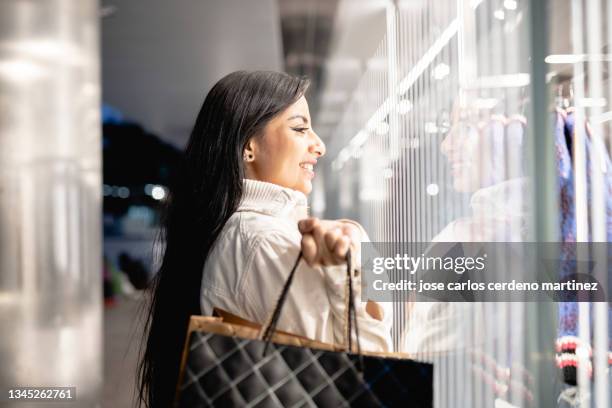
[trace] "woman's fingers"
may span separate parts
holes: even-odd
[[[361,241],[361,232],[358,228],[353,225],[347,223],[343,223],[342,228],[343,234],[349,238],[350,242],[354,244],[355,245],[359,244]]]
[[[301,244],[302,254],[304,259],[310,267],[316,266],[317,262],[317,246],[316,242],[314,238],[311,234],[306,234],[302,236]]]
[[[326,247],[332,252],[338,240],[342,235],[342,231],[338,228],[334,228],[332,229],[327,231],[324,236]]]
[[[326,235],[329,230],[327,224],[319,223],[312,229],[311,234],[314,238],[317,245],[317,262],[325,266],[333,264],[333,260],[332,260],[330,255],[330,251],[326,243]]]
[[[370,300],[369,299],[366,305],[366,312],[372,317],[377,320],[382,321],[384,317],[384,311],[382,307],[377,303]]]
[[[302,235],[302,249],[304,258],[310,266],[321,265],[336,265],[344,262],[347,252],[351,245],[357,245],[360,241],[360,232],[357,228],[350,224],[342,222],[325,220],[320,220],[317,218],[312,217],[299,221],[298,228]]]
[[[301,234],[310,233],[316,226],[320,225],[320,221],[318,218],[314,217],[309,217],[298,222],[298,228]]]
[[[345,258],[351,243],[350,239],[345,236],[341,236],[339,240],[337,242],[333,250],[333,252],[337,259],[344,261]]]
[[[345,255],[346,251],[343,252],[343,243],[348,240],[343,234],[341,228],[335,228],[325,233],[325,242],[329,259],[327,260],[328,264],[335,264],[342,263],[343,259]],[[348,243],[347,246],[348,249]]]

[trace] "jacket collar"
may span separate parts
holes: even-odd
[[[308,214],[307,198],[302,192],[271,183],[248,179],[243,179],[243,195],[237,211],[252,211],[264,214],[290,219],[296,221],[306,218]]]

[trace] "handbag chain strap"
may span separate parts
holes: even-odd
[[[355,305],[352,275],[352,261],[351,252],[349,248],[346,257],[347,272],[346,277],[345,292],[348,298],[345,317],[345,321],[347,329],[345,335],[345,340],[347,344],[349,353],[352,349],[352,338],[351,334],[353,326],[356,337],[356,343],[357,353],[361,358],[361,351],[359,341],[359,333]],[[275,330],[292,281],[302,256],[301,250],[284,285],[278,300],[272,313],[268,319],[267,323],[262,327],[260,337],[266,343],[264,349],[264,356],[266,352]],[[360,358],[360,365],[362,364]]]

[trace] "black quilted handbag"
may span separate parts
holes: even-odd
[[[183,358],[177,391],[176,406],[181,407],[416,407],[433,407],[433,365],[426,363],[418,362],[389,353],[360,352],[359,339],[352,287],[350,253],[347,257],[347,291],[348,295],[345,332],[348,347],[339,347],[275,330],[284,301],[300,258],[300,254],[286,282],[273,313],[263,328],[238,318],[231,323],[218,317],[192,316]],[[356,347],[352,347],[350,334],[353,327],[356,335]]]

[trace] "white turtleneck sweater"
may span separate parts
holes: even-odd
[[[243,183],[243,196],[238,209],[229,219],[213,246],[205,263],[201,291],[201,307],[203,315],[212,315],[214,306],[251,321],[262,324],[266,321],[273,309],[283,286],[300,251],[301,235],[296,222],[307,217],[307,205],[306,196],[300,192],[269,183],[246,179]],[[278,329],[328,343],[344,344],[343,332],[344,322],[344,288],[347,266],[311,267],[302,259],[297,269],[279,320]],[[390,307],[382,303],[385,317],[382,322],[373,318],[365,310],[366,302],[356,301],[361,348],[365,350],[376,351],[391,351],[390,327],[392,319]],[[354,287],[360,288],[358,273]],[[365,241],[367,236],[361,227]]]

